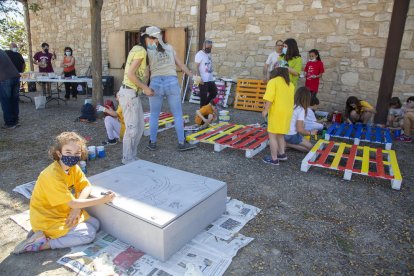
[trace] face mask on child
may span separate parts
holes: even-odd
[[[313,62],[317,60],[314,58],[313,59],[309,59],[309,61]]]
[[[11,49],[13,52],[18,52],[18,48],[16,47],[15,47]]]
[[[287,53],[287,47],[285,47],[282,49],[282,52],[285,56]]]
[[[150,42],[147,47],[147,49],[152,50],[156,50],[157,48],[157,44],[155,42],[153,43]]]
[[[65,54],[67,56],[71,56],[71,52],[70,51],[66,51]]]
[[[80,161],[80,157],[78,156],[68,156],[62,155],[61,160],[63,164],[69,167],[73,167],[74,166]]]

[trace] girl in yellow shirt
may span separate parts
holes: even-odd
[[[278,67],[271,71],[271,80],[267,83],[266,90],[264,97],[265,105],[262,115],[265,119],[268,115],[268,127],[267,129],[269,137],[269,143],[271,154],[270,156],[265,156],[262,160],[266,163],[274,165],[279,165],[279,160],[283,161],[288,160],[285,151],[285,144],[284,135],[289,132],[290,123],[293,111],[295,88],[290,79],[288,69],[283,67]]]
[[[111,202],[116,195],[110,191],[105,195],[97,198],[88,198],[91,191],[91,185],[80,168],[77,164],[82,158],[86,158],[87,153],[84,139],[75,132],[64,132],[56,137],[54,145],[50,148],[49,153],[54,162],[41,172],[38,178],[33,191],[30,203],[30,221],[32,226],[33,234],[23,241],[14,249],[13,253],[18,254],[26,252],[33,252],[47,249],[64,248],[80,245],[92,242],[99,227],[99,222],[96,218],[90,217],[83,208]]]
[[[370,122],[376,112],[375,108],[372,107],[368,102],[361,100],[354,96],[350,96],[347,100],[346,102],[346,106],[345,111],[346,122],[351,124],[356,123],[361,123],[366,124]]]

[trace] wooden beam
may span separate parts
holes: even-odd
[[[199,33],[198,31],[199,37],[198,50],[200,50],[203,48],[203,44],[205,39],[205,26],[206,22],[207,6],[207,0],[200,0],[200,6],[199,29]]]
[[[378,95],[376,108],[377,112],[375,116],[374,122],[382,124],[386,123],[389,106],[389,102],[392,96],[393,89],[400,51],[402,41],[403,37],[406,19],[409,7],[410,0],[394,0],[394,2],[391,20],[385,54],[383,67]]]

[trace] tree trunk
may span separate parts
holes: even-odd
[[[30,67],[30,71],[34,71],[33,59],[32,54],[32,45],[31,34],[30,19],[28,1],[26,0],[22,0],[21,2],[23,5],[24,12],[24,16],[25,26],[27,34],[28,56],[28,58]]]
[[[91,34],[92,66],[91,70],[92,74],[93,93],[92,97],[93,105],[96,106],[96,104],[103,104],[102,73],[102,59],[101,36],[101,12],[103,4],[103,0],[90,0],[91,26]]]

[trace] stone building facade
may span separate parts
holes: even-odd
[[[234,78],[262,78],[262,69],[267,56],[274,48],[275,41],[279,39],[296,38],[303,58],[303,68],[306,63],[308,50],[315,48],[319,50],[326,69],[321,81],[319,97],[328,110],[341,110],[348,96],[355,95],[372,103],[376,103],[384,58],[393,5],[393,1],[387,0],[207,0],[206,37],[214,41],[213,56],[217,75]],[[107,38],[112,31],[137,31],[141,25],[156,25],[162,27],[186,27],[193,36],[189,60],[192,61],[197,50],[199,21],[199,0],[105,0],[102,12],[102,41],[104,74],[108,74],[108,51]],[[58,53],[58,64],[63,55],[63,48],[67,45],[71,46],[77,59],[77,67],[81,74],[86,70],[91,61],[90,17],[89,0],[32,0],[41,4],[43,8],[37,15],[31,14],[32,34],[34,49],[40,49],[40,44],[46,40]],[[414,1],[411,1],[401,48],[393,95],[398,96],[403,100],[414,94]]]

